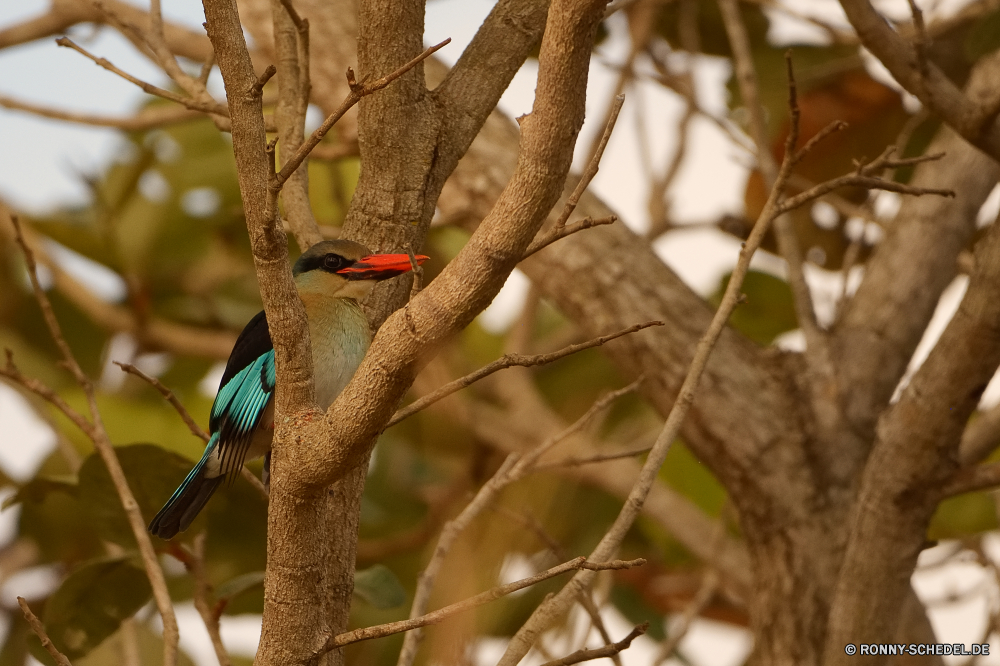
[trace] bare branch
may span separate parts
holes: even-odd
[[[596,219],[589,217],[569,225],[554,226],[551,230],[543,235],[536,238],[527,249],[522,258],[526,258],[538,251],[553,243],[574,233],[598,226],[612,224],[618,220],[618,216],[613,215]]]
[[[599,648],[579,650],[563,658],[544,663],[542,666],[568,666],[590,660],[612,657],[629,648],[633,640],[644,634],[648,630],[649,623],[645,622],[635,627],[622,641]]]
[[[210,103],[176,94],[136,78],[120,69],[104,58],[100,58],[95,56],[65,37],[55,40],[58,45],[70,48],[80,53],[101,67],[119,76],[141,88],[144,92],[176,102],[188,108],[210,114],[220,115],[228,118],[229,114],[228,109],[225,105],[216,102]]]
[[[432,404],[500,370],[515,366],[528,367],[550,363],[583,350],[602,345],[612,340],[652,326],[662,326],[664,322],[653,321],[635,325],[626,329],[581,343],[574,344],[556,352],[529,356],[518,354],[506,354],[501,358],[466,376],[449,383],[430,394],[426,395],[398,411],[387,423],[386,428],[396,424]]]
[[[50,303],[38,280],[34,257],[23,236],[18,218],[11,214],[10,219],[14,229],[15,239],[24,257],[33,290],[52,338],[63,356],[64,364],[70,371],[85,394],[90,412],[91,424],[84,432],[89,436],[107,468],[116,490],[139,548],[142,559],[164,627],[164,647],[163,660],[164,666],[172,666],[176,663],[179,634],[176,619],[162,569],[157,558],[139,508],[103,424],[92,382],[82,371],[63,335]]]
[[[348,68],[347,76],[351,91],[337,110],[326,118],[321,126],[317,128],[291,159],[283,165],[281,171],[271,180],[270,187],[271,191],[278,191],[313,149],[342,116],[362,98],[384,88],[434,53],[450,43],[451,39],[449,38],[429,48],[393,72],[371,83],[359,82],[354,81],[354,74],[352,69]]]
[[[573,424],[523,456],[512,452],[501,466],[457,517],[447,523],[442,530],[431,559],[419,578],[411,611],[411,618],[418,617],[426,612],[434,582],[452,546],[458,537],[481,512],[490,505],[501,491],[533,470],[539,458],[551,448],[582,428],[599,412],[614,400],[638,387],[638,381],[622,389],[609,393],[598,400]],[[422,639],[422,632],[418,629],[406,635],[397,666],[411,666]]]
[[[42,645],[59,666],[73,666],[68,658],[58,650],[49,638],[45,631],[43,624],[31,610],[26,600],[18,595],[17,600],[24,616],[33,631],[41,641]]]
[[[220,666],[230,666],[231,662],[230,658],[221,639],[219,619],[210,605],[212,590],[205,571],[205,550],[206,534],[203,530],[195,538],[190,559],[186,562],[195,581],[194,598],[194,604],[199,614],[202,618],[210,638]]]
[[[599,169],[600,162],[625,100],[624,94],[618,94],[613,100],[606,125],[604,131],[591,159],[572,193],[566,203],[561,214],[554,224],[554,229],[556,233],[564,227],[569,217],[575,209],[581,196],[597,173]]]
[[[184,122],[203,117],[203,113],[186,108],[163,106],[144,109],[132,117],[117,117],[68,111],[46,107],[0,95],[0,107],[22,111],[46,118],[102,127],[110,127],[130,131],[142,131]]]
[[[760,245],[777,213],[778,200],[791,170],[791,150],[788,150],[766,203],[747,240],[742,247],[725,292],[707,330],[699,341],[692,362],[670,413],[626,501],[614,523],[591,554],[590,559],[596,561],[608,558],[616,551],[638,515],[655,481],[672,443],[676,438],[694,398],[697,387],[712,351],[738,301],[743,281],[748,271],[752,255]],[[590,584],[593,576],[581,571],[557,594],[539,607],[511,640],[499,666],[515,666],[524,656],[540,635],[567,609],[579,592]]]
[[[158,379],[145,373],[132,364],[117,361],[113,361],[114,364],[119,366],[124,372],[132,374],[152,385],[174,408],[193,434],[208,443],[209,436],[195,421],[174,393]]]
[[[591,562],[582,556],[530,577],[497,587],[460,602],[455,603],[417,618],[359,629],[331,638],[327,643],[324,652],[354,643],[383,637],[439,623],[457,614],[477,607],[567,572],[581,569],[595,571],[628,569],[645,564],[646,560],[641,558],[627,561],[617,560],[601,563]]]

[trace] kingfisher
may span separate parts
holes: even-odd
[[[210,438],[201,459],[149,524],[149,532],[163,539],[170,539],[188,527],[222,482],[238,473],[246,461],[269,453],[274,429],[275,356],[265,314],[262,310],[248,323],[239,336],[229,358],[210,412]],[[403,274],[412,268],[410,254],[374,254],[362,244],[346,240],[330,240],[315,244],[299,257],[292,270],[297,290],[307,313],[312,352],[316,402],[325,411],[348,383],[362,360],[371,342],[369,323],[359,304],[371,291],[376,282]],[[413,258],[420,265],[427,256],[417,255]]]

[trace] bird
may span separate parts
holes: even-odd
[[[239,336],[229,358],[210,412],[210,437],[200,460],[148,525],[149,533],[166,540],[187,529],[223,481],[238,474],[245,462],[269,453],[273,436],[274,396],[276,378],[274,352],[265,314],[262,310],[251,319]],[[360,364],[371,342],[369,323],[359,304],[371,291],[376,281],[388,279],[408,272],[413,265],[409,254],[374,254],[363,245],[348,239],[320,241],[301,254],[292,269],[295,284],[307,314],[312,352],[316,402],[325,411],[347,384]],[[417,254],[414,259],[419,265],[429,257]]]

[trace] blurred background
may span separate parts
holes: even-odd
[[[49,10],[44,0],[0,3],[0,139],[6,158],[0,169],[0,199],[22,216],[44,252],[40,276],[79,361],[99,384],[101,412],[147,520],[201,455],[202,445],[157,392],[111,363],[129,361],[170,387],[203,426],[234,336],[260,308],[229,140],[204,118],[132,131],[43,118],[19,104],[120,118],[164,104],[50,39],[12,45],[9,29]],[[614,93],[625,92],[626,103],[592,189],[699,294],[717,303],[740,246],[766,195],[749,146],[722,22],[715,1],[636,2],[605,20],[592,61],[586,125],[577,147],[576,168],[584,167]],[[15,596],[25,596],[80,665],[127,663],[128,644],[139,648],[143,664],[160,663],[159,627],[142,570],[124,555],[135,545],[105,469],[85,437],[45,404],[0,382],[0,650],[0,666],[49,661],[18,611]],[[477,436],[467,422],[473,406],[508,404],[511,392],[552,423],[572,423],[601,395],[627,383],[597,349],[543,367],[496,376],[387,430],[374,452],[363,506],[353,627],[406,618],[415,583],[443,524],[496,469],[508,451]],[[874,156],[906,130],[905,154],[921,153],[937,127],[858,44],[835,0],[758,0],[742,3],[776,151],[788,127],[782,52],[793,45],[806,135],[839,118],[852,124],[842,137],[817,149],[801,167],[801,177],[815,183],[849,170],[854,156]],[[468,529],[453,549],[430,605],[435,608],[590,551],[615,516],[631,480],[610,479],[592,464],[547,467],[514,485]],[[656,521],[644,516],[626,539],[621,556],[650,559],[644,568],[602,575],[596,593],[607,630],[617,641],[636,623],[649,619],[650,631],[620,656],[623,664],[741,665],[751,647],[745,611],[725,590],[706,589],[707,571]],[[914,582],[941,641],[970,643],[999,637],[986,630],[1000,604],[993,560],[1000,557],[994,494],[976,492],[943,503],[928,535],[942,544],[924,552]],[[207,574],[222,605],[222,634],[236,664],[250,663],[260,634],[266,505],[245,481],[238,480],[215,498],[182,541],[207,532]],[[808,252],[807,277],[822,318],[856,284],[865,259],[900,203],[896,194],[847,191],[794,214],[798,234]],[[582,340],[580,333],[516,272],[493,304],[428,367],[413,389],[417,396],[511,351],[548,352]],[[0,237],[0,346],[10,348],[22,371],[47,383],[80,409],[84,396],[61,368],[4,219]],[[494,664],[509,637],[547,593],[559,588],[557,578],[429,630],[420,663]],[[750,297],[731,323],[759,345],[802,348],[782,259],[761,251],[744,289]],[[966,0],[942,0],[924,8],[927,23],[946,26],[934,38],[954,77],[962,80],[977,57],[1000,46],[1000,9],[962,20]],[[658,415],[633,394],[619,400],[579,436],[584,449],[618,452],[648,448],[662,424]],[[659,479],[739,535],[724,492],[702,464],[677,441]],[[335,236],[353,192],[359,160],[351,155],[309,162],[313,211],[326,233]],[[184,663],[215,664],[179,547],[159,543],[180,618]],[[425,43],[454,39],[438,56],[453,63],[493,5],[487,0],[429,0]],[[113,28],[84,24],[68,31],[73,40],[139,78],[169,88],[167,77]],[[576,612],[529,657],[538,664],[601,638],[587,613]],[[433,226],[424,249],[429,280],[458,252],[470,234],[444,220]],[[528,59],[499,104],[511,118],[531,111],[538,62]],[[945,295],[912,365],[917,367],[954,311],[966,285],[960,276]],[[394,664],[401,637],[350,646],[347,663]],[[163,0],[164,19],[198,30],[205,18],[198,0]],[[661,653],[696,598],[701,607],[675,652]],[[128,316],[166,333],[146,340],[122,331]],[[910,20],[906,0],[875,3],[890,19]],[[996,189],[979,214],[982,225],[996,217],[1000,194]],[[218,100],[224,97],[217,69],[208,80]],[[1000,401],[995,380],[982,406]],[[319,109],[311,109],[307,131],[321,122]]]

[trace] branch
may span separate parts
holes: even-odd
[[[272,191],[277,192],[326,134],[344,114],[364,97],[384,88],[434,53],[451,42],[449,38],[429,48],[393,72],[371,83],[356,83],[353,70],[348,68],[347,75],[350,92],[336,111],[329,115],[310,137],[282,167],[280,171],[271,180],[269,186]]]
[[[526,250],[522,258],[525,259],[538,251],[559,240],[577,232],[603,225],[612,224],[618,220],[617,215],[611,215],[596,219],[589,217],[569,225],[562,225],[553,227],[549,232],[536,238]]]
[[[633,640],[644,634],[647,630],[649,625],[648,621],[637,626],[623,639],[616,643],[593,649],[582,649],[560,659],[545,662],[542,666],[568,666],[590,660],[612,657],[629,648]]]
[[[193,434],[207,443],[210,437],[196,422],[173,392],[156,378],[148,375],[131,364],[113,361],[117,365],[125,372],[133,374],[147,382],[163,395],[166,400],[172,405]],[[240,471],[242,477],[259,493],[266,503],[269,498],[268,491],[260,480],[244,465]]]
[[[118,117],[68,111],[46,107],[0,95],[0,106],[9,109],[22,111],[47,118],[101,127],[110,127],[128,131],[142,131],[184,122],[203,117],[202,112],[189,109],[166,106],[147,108],[130,117]]]
[[[1000,462],[989,463],[962,468],[955,472],[952,477],[945,482],[941,489],[943,496],[950,497],[970,492],[988,489],[1000,485]]]
[[[144,92],[176,102],[188,108],[210,114],[214,114],[229,117],[229,112],[226,106],[215,102],[210,103],[196,99],[182,96],[143,81],[123,71],[104,58],[100,58],[95,56],[76,44],[67,37],[62,37],[56,40],[57,45],[70,48],[80,53],[101,67],[119,76],[141,88]]]
[[[858,168],[855,173],[839,177],[817,185],[799,194],[783,200],[777,209],[782,213],[790,211],[842,187],[852,186],[890,191],[916,196],[933,195],[954,198],[957,194],[950,189],[918,187],[884,180],[880,177],[869,175],[889,168],[893,168],[937,160],[944,157],[943,153],[894,160],[890,158],[896,146],[890,146],[875,160]]]
[[[590,559],[597,561],[608,558],[616,551],[637,517],[655,481],[672,443],[677,437],[681,426],[694,399],[695,393],[710,356],[740,298],[740,290],[749,268],[750,261],[777,214],[778,200],[791,171],[792,150],[788,150],[766,203],[747,240],[743,245],[725,292],[708,328],[699,341],[691,364],[674,404],[658,437],[626,501],[614,523],[591,554]],[[590,584],[593,576],[581,571],[561,591],[541,605],[511,640],[499,666],[515,666],[525,656],[540,634],[568,609],[578,593]]]
[[[309,70],[309,23],[299,16],[289,0],[271,0],[271,11],[278,71],[278,103],[274,114],[277,127],[282,161],[291,160],[303,143],[305,123],[310,91]],[[308,188],[308,169],[294,171],[282,193],[285,215],[302,252],[323,239],[311,209]]]
[[[141,513],[104,426],[97,404],[93,384],[81,369],[63,335],[50,303],[38,280],[34,257],[22,234],[20,223],[16,216],[10,216],[16,240],[24,257],[33,290],[52,338],[63,357],[64,365],[71,373],[86,396],[91,418],[90,428],[83,430],[89,436],[107,468],[121,502],[139,549],[143,562],[163,624],[164,644],[163,662],[165,666],[174,666],[177,658],[178,629],[164,575],[154,550]]]
[[[920,63],[919,57],[905,40],[872,6],[869,0],[840,0],[841,6],[864,46],[881,61],[900,85],[919,98],[922,103],[952,127],[968,141],[996,159],[1000,159],[1000,124],[983,111],[987,110],[957,88],[933,62]],[[994,54],[986,58],[998,57]]]
[[[635,325],[626,329],[581,343],[574,344],[556,352],[536,355],[508,354],[470,374],[451,382],[431,393],[422,397],[396,412],[384,427],[388,428],[424,409],[430,405],[500,370],[514,366],[527,367],[548,364],[583,350],[599,346],[617,338],[654,326],[661,326],[665,324],[658,320]]]
[[[593,416],[605,408],[614,400],[638,387],[638,381],[622,389],[612,392],[598,400],[573,424],[523,456],[510,453],[501,466],[457,517],[447,523],[442,530],[431,559],[419,578],[411,610],[411,618],[418,617],[426,612],[434,582],[453,544],[470,523],[487,507],[504,488],[522,478],[533,470],[538,459],[551,448],[585,426]],[[423,633],[418,630],[407,634],[396,666],[412,666]]]
[[[835,394],[835,371],[826,334],[819,328],[811,292],[804,275],[802,252],[791,220],[780,213],[774,222],[774,232],[780,254],[785,258],[796,317],[806,339],[805,359],[809,378],[808,385],[811,410],[818,422],[821,438],[830,436],[835,428],[837,408],[831,399]],[[736,0],[718,0],[725,27],[733,53],[740,92],[745,108],[749,111],[751,132],[756,148],[757,162],[767,188],[773,188],[778,175],[778,167],[771,152],[763,106],[760,101],[757,77],[748,36]],[[785,153],[791,156],[791,166],[800,160],[806,149],[796,155],[799,132],[800,111],[797,100],[797,90],[790,51],[785,55],[789,95],[790,130],[786,140]],[[826,135],[821,131],[816,140]]]
[[[601,159],[614,128],[625,99],[624,94],[619,94],[613,100],[606,125],[604,131],[591,159],[588,164],[574,190],[567,201],[562,212],[554,225],[554,229],[557,233],[564,227],[569,217],[575,209],[582,195],[598,172]]]
[[[25,618],[29,624],[31,628],[41,641],[42,646],[47,650],[55,662],[60,666],[73,666],[68,658],[58,650],[49,638],[45,631],[43,624],[31,610],[26,600],[22,597],[18,596],[17,601]]]
[[[174,393],[158,379],[145,373],[132,364],[116,361],[112,362],[119,366],[124,372],[132,374],[152,385],[174,408],[193,434],[204,442],[209,442],[209,435],[195,421]]]
[[[231,660],[222,641],[220,630],[219,618],[214,612],[209,602],[211,595],[211,586],[208,581],[205,569],[205,550],[206,534],[203,530],[195,538],[190,558],[185,561],[195,581],[193,598],[195,606],[204,623],[210,638],[220,666],[231,666]]]
[[[356,630],[331,638],[324,647],[323,652],[342,647],[354,643],[383,637],[439,623],[457,614],[477,607],[567,572],[575,570],[583,570],[598,571],[627,569],[644,565],[647,561],[641,558],[627,561],[617,560],[601,563],[588,561],[586,557],[580,556],[568,562],[558,565],[536,575],[504,585],[498,586],[463,601],[455,603],[417,618],[379,625]]]

